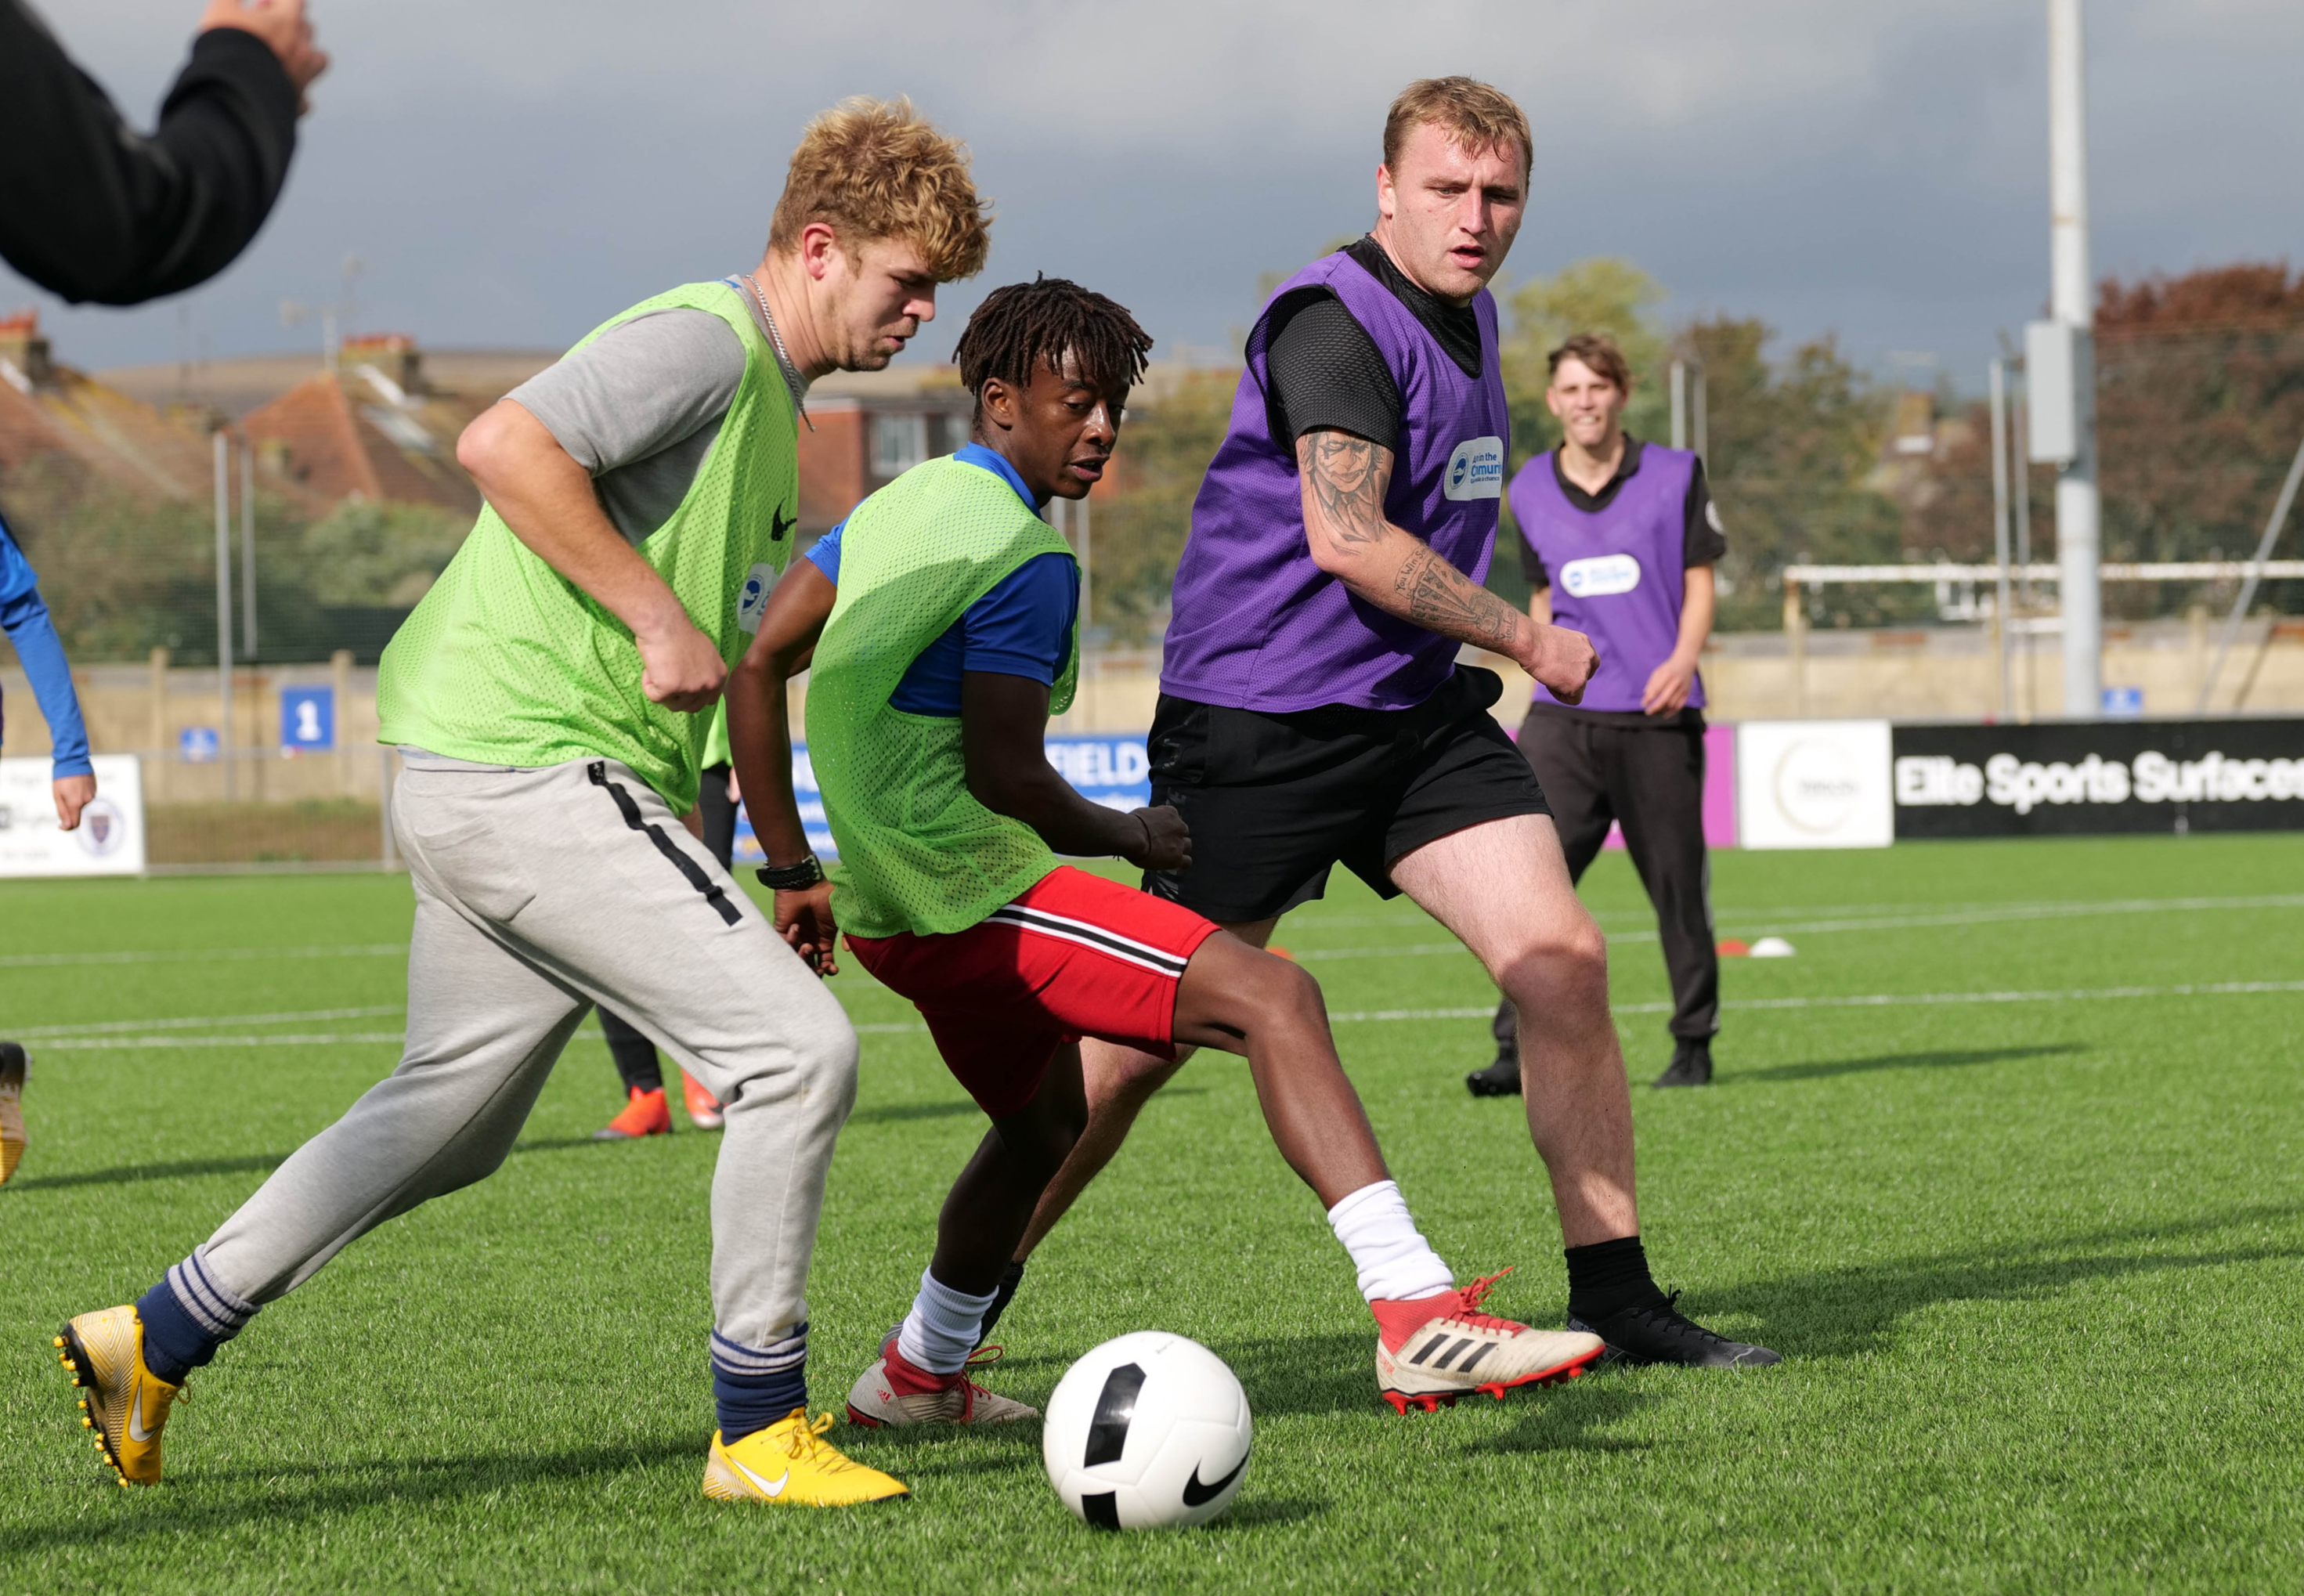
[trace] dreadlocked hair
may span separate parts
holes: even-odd
[[[1067,354],[1078,360],[1083,376],[1107,391],[1133,386],[1143,377],[1153,342],[1122,305],[1071,281],[1039,275],[1031,283],[1004,285],[988,293],[971,316],[953,353],[966,388],[977,396],[980,418],[982,385],[994,378],[1022,387],[1042,363],[1059,370]]]

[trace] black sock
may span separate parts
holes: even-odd
[[[978,1345],[987,1343],[997,1322],[1013,1300],[1024,1272],[1027,1261],[1016,1260],[1010,1262],[1003,1271],[996,1285],[994,1302],[987,1312],[978,1333]]]
[[[1664,1294],[1652,1279],[1640,1238],[1636,1235],[1564,1250],[1570,1281],[1569,1311],[1572,1316],[1589,1323],[1663,1300]]]

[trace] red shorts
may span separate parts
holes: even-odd
[[[918,1006],[947,1065],[987,1114],[997,1119],[1018,1111],[1035,1095],[1059,1046],[1090,1036],[1172,1057],[1176,989],[1189,959],[1217,926],[1188,909],[1069,866],[1061,866],[1012,902],[967,930],[947,934],[846,938],[849,947],[868,972]]]

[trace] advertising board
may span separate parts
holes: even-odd
[[[92,760],[98,795],[83,809],[79,828],[68,833],[60,828],[52,798],[52,761],[47,757],[0,759],[0,878],[137,875],[146,868],[146,836],[139,760],[131,755],[97,755]]]
[[[1890,845],[1896,835],[1890,794],[1890,727],[1886,720],[1744,722],[1738,726],[1734,757],[1736,774],[1736,828],[1741,846],[1757,849],[1881,847]]]
[[[1149,768],[1144,735],[1049,737],[1045,745],[1049,762],[1066,781],[1095,802],[1125,811],[1149,803]],[[837,856],[806,744],[794,744],[792,764],[795,799],[811,848],[823,858]],[[733,857],[737,865],[763,863],[766,856],[751,829],[749,815],[740,811]]]
[[[1895,835],[1899,839],[2080,834],[2304,829],[2304,718],[2181,721],[2124,721],[2001,726],[1899,726],[1893,737]]]

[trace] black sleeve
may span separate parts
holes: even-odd
[[[1710,495],[1701,459],[1694,463],[1686,497],[1683,568],[1715,564],[1726,550],[1726,542],[1716,508]]]
[[[1403,426],[1404,407],[1397,385],[1373,339],[1333,293],[1316,289],[1289,298],[1272,309],[1266,344],[1266,361],[1272,412],[1277,429],[1292,440],[1316,428],[1335,428],[1395,449]]]
[[[1520,526],[1515,516],[1521,572],[1532,593],[1548,589],[1551,584],[1548,572],[1523,526]],[[1548,451],[1533,457],[1521,470],[1555,470],[1553,454]]]
[[[1547,569],[1523,531],[1520,538],[1520,564],[1523,575],[1532,592],[1549,589],[1551,583]]]
[[[254,237],[281,190],[294,145],[299,94],[269,46],[244,30],[215,28],[196,37],[189,62],[163,103],[158,131],[148,140],[130,129],[97,84],[76,66],[21,0],[0,0],[0,255],[26,276],[71,301],[128,305],[193,287],[224,269]]]

